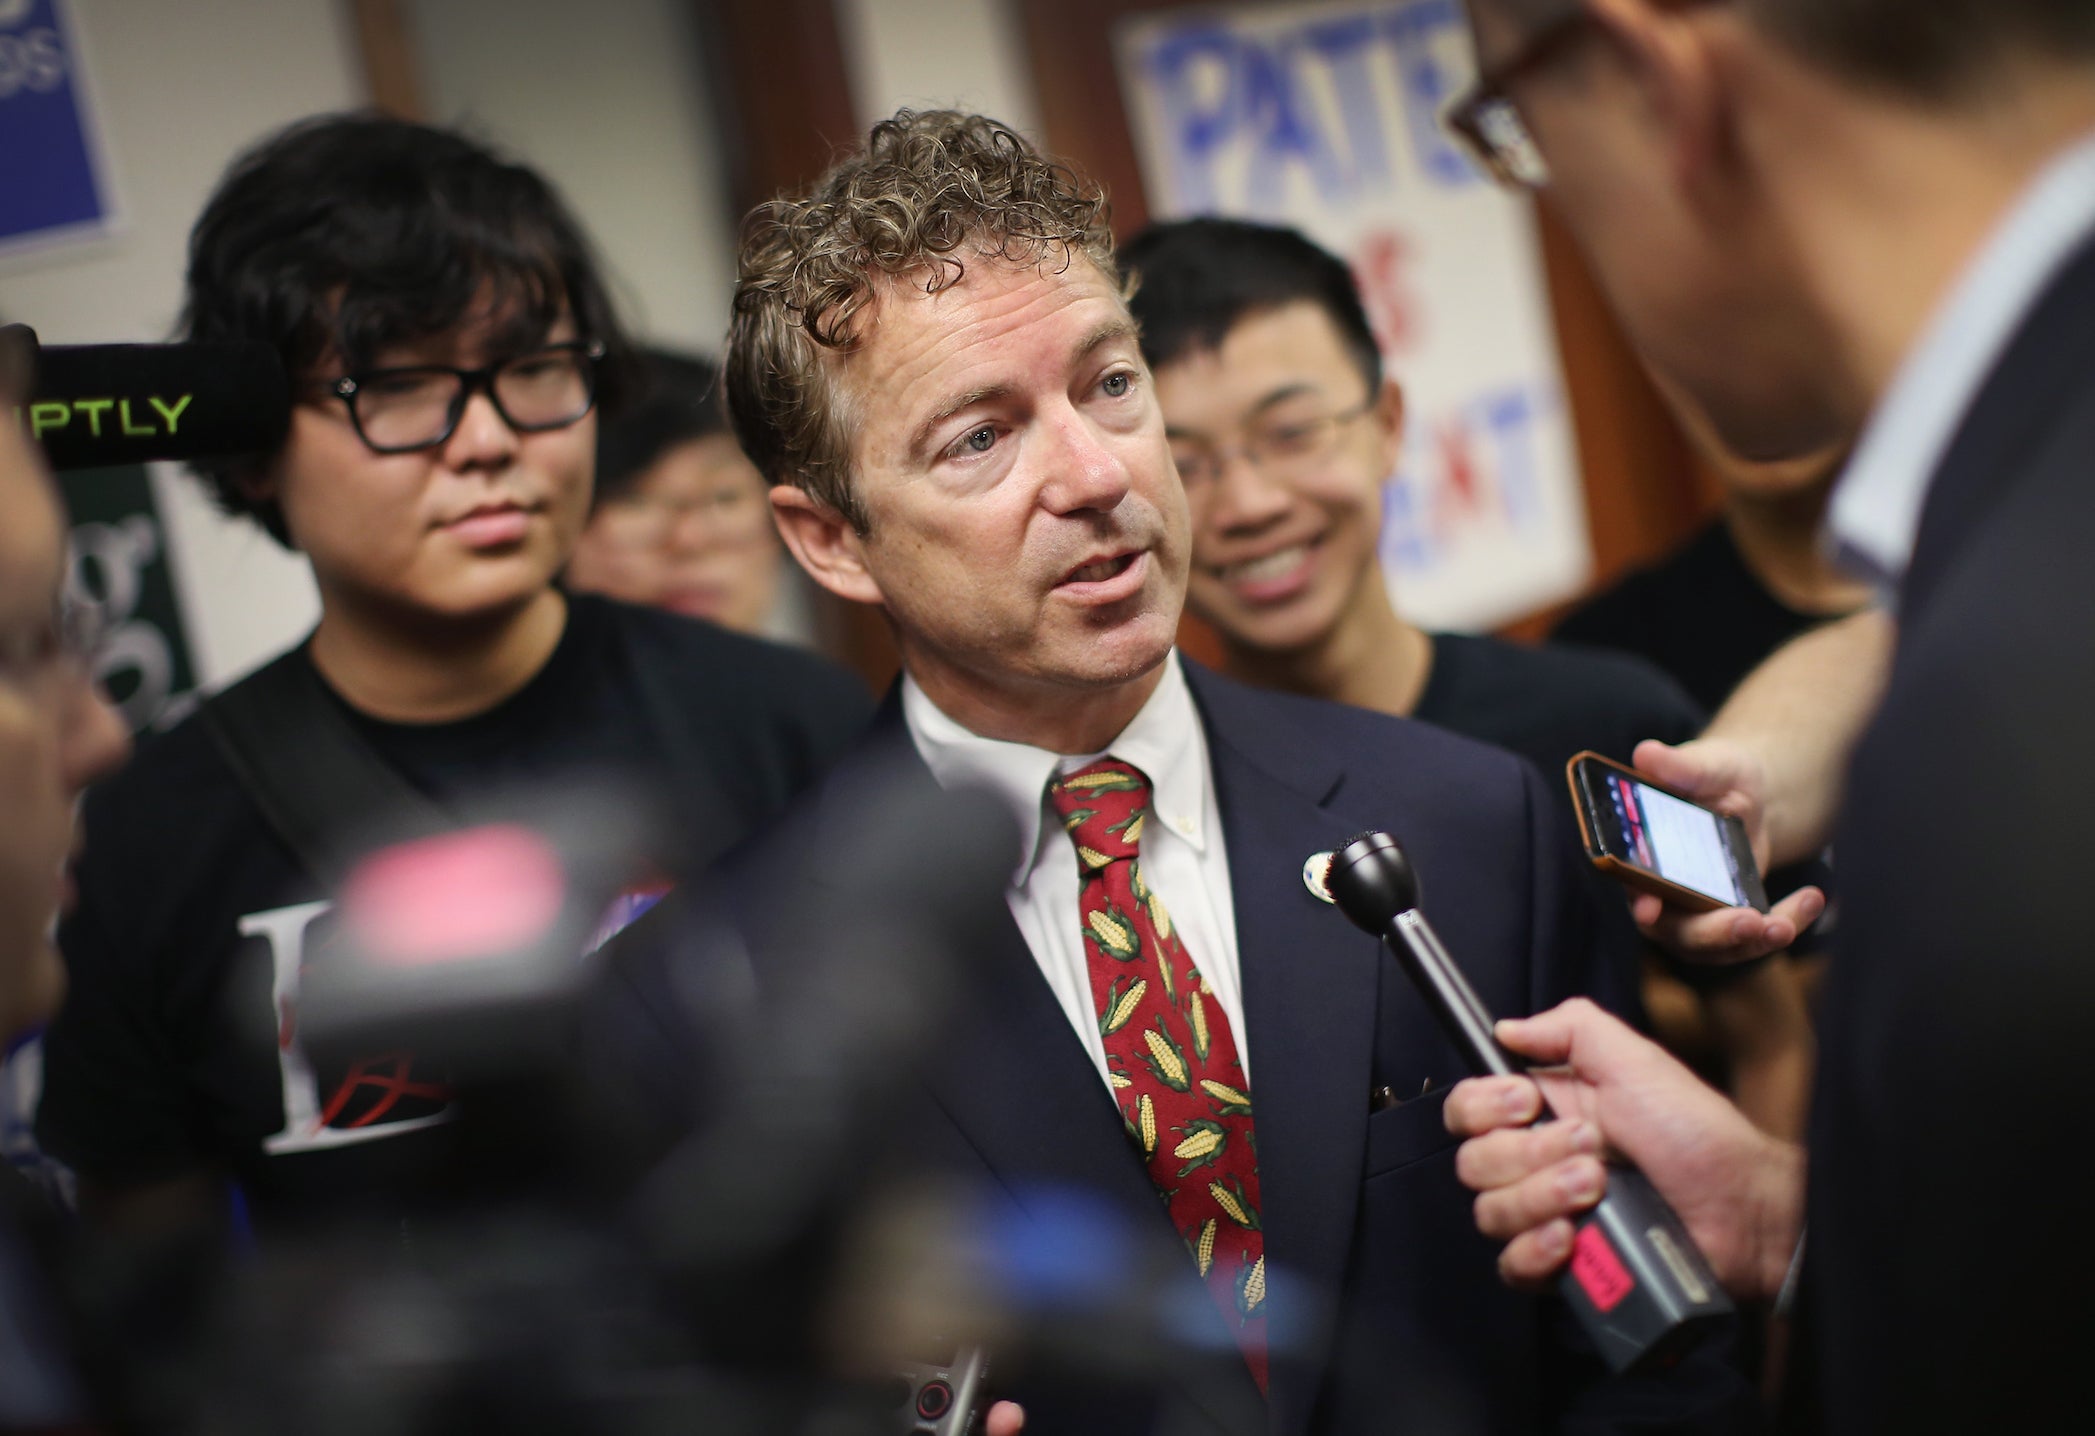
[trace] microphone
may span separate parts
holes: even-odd
[[[0,334],[32,351],[36,378],[27,399],[15,407],[14,417],[41,447],[53,470],[71,470],[272,452],[289,431],[291,398],[289,381],[275,348],[258,340],[143,345],[41,346],[23,326],[11,326]]]
[[[1733,1314],[1734,1307],[1676,1214],[1641,1173],[1626,1165],[1614,1165],[1602,1201],[1578,1222],[1570,1261],[1557,1287],[1614,1373],[1672,1365]],[[1417,877],[1397,840],[1384,832],[1370,832],[1353,839],[1332,860],[1324,883],[1334,902],[1356,926],[1384,941],[1475,1073],[1510,1076],[1526,1070],[1526,1063],[1497,1043],[1490,1015],[1419,909]]]

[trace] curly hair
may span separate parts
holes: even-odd
[[[745,452],[771,482],[797,485],[866,533],[868,517],[851,484],[850,459],[855,417],[836,380],[833,357],[855,351],[866,337],[865,318],[885,286],[904,281],[933,294],[960,281],[970,258],[1021,266],[1067,264],[1080,254],[1109,277],[1115,272],[1108,206],[1101,190],[1068,167],[1041,154],[1009,126],[978,115],[904,109],[872,128],[865,149],[838,162],[803,197],[780,197],[758,207],[745,223],[725,368],[730,421]]]

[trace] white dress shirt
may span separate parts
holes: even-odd
[[[1829,516],[1835,548],[1847,567],[1876,583],[1887,602],[1895,597],[1910,562],[1928,487],[1963,421],[2004,351],[2045,288],[2095,228],[2095,134],[2069,148],[2032,183],[1957,282],[1902,365],[1836,488]]]
[[[977,736],[947,716],[908,675],[903,682],[902,709],[913,744],[942,786],[974,784],[1008,801],[1019,823],[1021,860],[1007,891],[1007,904],[1029,948],[1104,1083],[1108,1072],[1080,920],[1080,875],[1074,844],[1046,801],[1049,778],[1110,756],[1139,768],[1152,783],[1152,821],[1144,825],[1139,856],[1145,881],[1161,898],[1181,939],[1230,1021],[1247,1077],[1251,1070],[1244,1023],[1232,894],[1203,726],[1174,650],[1154,694],[1105,752],[1078,756]]]

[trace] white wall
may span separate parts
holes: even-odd
[[[905,104],[915,108],[956,108],[987,114],[1037,139],[1040,135],[1039,107],[1015,16],[1002,0],[834,0],[860,125],[867,127]]]
[[[700,89],[703,73],[688,0],[444,0],[412,0],[402,7],[414,39],[427,113],[436,122],[463,124],[536,166],[562,191],[594,239],[611,273],[620,306],[637,333],[654,340],[716,353],[726,326],[733,283],[734,225],[713,114]]]
[[[72,0],[72,11],[100,116],[123,225],[114,236],[80,245],[16,256],[0,265],[0,313],[34,326],[47,343],[153,341],[167,336],[178,314],[187,231],[231,156],[269,131],[301,115],[363,102],[360,66],[339,0]],[[192,481],[158,465],[153,478],[168,526],[174,576],[201,681],[215,685],[282,647],[313,623],[318,608],[305,567],[253,528],[218,518]]]

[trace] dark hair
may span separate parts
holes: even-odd
[[[1383,375],[1381,355],[1352,274],[1345,262],[1292,229],[1210,216],[1158,224],[1142,232],[1120,250],[1121,271],[1132,292],[1130,308],[1139,325],[1144,356],[1154,370],[1192,354],[1219,348],[1232,328],[1248,317],[1305,301],[1325,312],[1372,392],[1380,388]]]
[[[487,303],[502,326],[495,342],[521,349],[537,342],[565,311],[584,337],[607,346],[598,377],[599,402],[614,408],[624,379],[626,345],[586,237],[557,195],[540,175],[457,133],[371,114],[316,116],[279,131],[237,159],[207,204],[191,235],[182,334],[196,340],[258,339],[276,346],[296,387],[324,361],[350,371],[370,365],[380,350],[445,334]],[[287,547],[290,539],[276,505],[251,497],[254,460],[196,465],[225,511],[250,516]]]
[[[601,422],[597,431],[595,500],[598,504],[626,493],[667,451],[687,442],[727,432],[727,420],[721,398],[719,368],[710,360],[669,351],[648,349],[636,353],[633,390],[618,417]]]
[[[2086,0],[1747,0],[1749,13],[1798,52],[1839,73],[1909,96],[1932,100],[1951,99],[1988,75],[2000,61],[2017,53],[2095,60],[2095,5]]]

